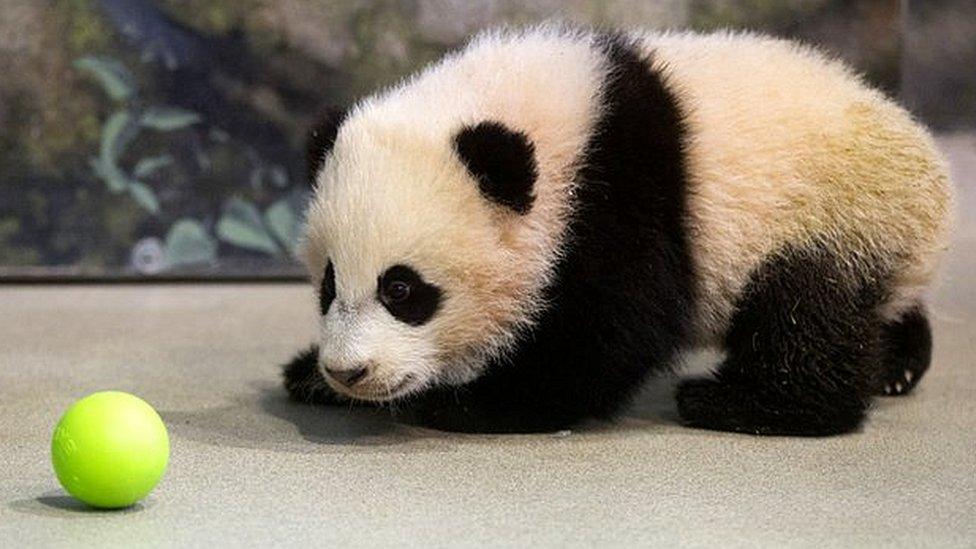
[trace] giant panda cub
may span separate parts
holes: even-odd
[[[285,383],[294,399],[324,403],[382,402],[424,424],[451,431],[522,432],[562,429],[588,418],[612,418],[651,374],[669,370],[684,350],[713,346],[725,354],[710,377],[682,380],[675,391],[680,420],[697,428],[774,435],[830,435],[857,429],[873,395],[908,393],[930,365],[931,335],[922,298],[948,240],[951,195],[946,169],[929,135],[909,114],[842,65],[805,46],[759,35],[674,33],[616,34],[547,26],[484,34],[414,77],[358,103],[346,113],[324,117],[311,133],[308,154],[314,192],[306,217],[304,256],[319,299],[318,342],[285,367]]]

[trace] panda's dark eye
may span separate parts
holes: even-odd
[[[410,294],[410,285],[406,282],[399,280],[393,280],[386,283],[383,293],[383,297],[387,302],[394,303],[401,302],[409,298]]]
[[[327,265],[320,289],[319,298],[320,312],[322,316],[326,315],[330,305],[336,296],[335,277],[334,267],[330,261]]]
[[[379,278],[377,285],[377,292],[379,300],[392,316],[405,323],[414,326],[422,325],[431,319],[438,309],[442,296],[442,291],[436,286],[427,282],[411,267],[403,265],[396,265],[386,270]]]

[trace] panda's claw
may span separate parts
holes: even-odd
[[[931,361],[931,329],[924,312],[920,307],[907,312],[899,319],[884,325],[882,334],[883,342],[880,355],[882,370],[876,393],[891,396],[898,396],[910,394],[926,372]]]

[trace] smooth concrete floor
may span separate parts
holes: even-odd
[[[279,364],[311,340],[314,315],[310,289],[300,285],[0,286],[0,547],[67,546],[383,545],[632,546],[976,547],[976,237],[959,237],[947,261],[944,280],[931,303],[936,342],[934,365],[912,397],[879,399],[860,433],[826,439],[764,438],[686,429],[676,424],[667,381],[653,384],[619,422],[548,435],[477,436],[447,434],[393,423],[383,412],[301,406],[287,402],[279,383]],[[60,490],[49,463],[49,435],[60,414],[76,398],[104,388],[126,390],[145,398],[159,410],[170,430],[172,453],[168,474],[146,501],[126,511],[100,512],[76,504]],[[971,186],[961,190],[960,205],[976,205]],[[972,217],[963,216],[960,227],[973,227]]]

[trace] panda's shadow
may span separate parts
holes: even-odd
[[[335,451],[380,451],[423,440],[450,437],[458,434],[424,428],[404,416],[394,417],[389,410],[366,406],[326,406],[305,404],[291,401],[281,386],[267,382],[251,384],[251,390],[231,397],[229,404],[185,410],[161,411],[172,436],[215,446],[251,448],[292,453],[325,453]],[[574,432],[626,430],[679,423],[672,395],[676,378],[672,376],[662,376],[650,380],[629,406],[623,412],[618,422],[588,422],[575,428]],[[471,442],[470,434],[464,439]]]
[[[289,400],[281,387],[268,384],[256,384],[253,392],[234,396],[228,405],[189,410],[161,411],[162,416],[174,436],[211,445],[261,449],[294,453],[316,453],[327,452],[331,449],[349,451],[350,447],[376,451],[386,446],[393,446],[432,436],[432,432],[396,421],[388,411],[362,406],[320,406],[303,404]]]
[[[701,349],[684,353],[679,357],[673,373],[665,373],[649,379],[630,405],[621,415],[621,419],[634,419],[644,423],[660,424],[676,426],[682,424],[674,397],[675,390],[681,378],[707,376],[713,371],[714,367],[722,361],[723,355],[720,351],[709,349]]]
[[[405,414],[394,417],[389,410],[366,406],[326,406],[306,405],[290,401],[277,392],[268,390],[261,401],[261,405],[268,414],[294,424],[305,439],[310,442],[332,444],[377,444],[431,437],[462,437],[468,442],[478,439],[480,433],[445,431],[425,428],[415,417]],[[587,421],[573,428],[573,433],[600,432],[631,429],[633,419],[645,427],[652,425],[676,425],[680,423],[673,395],[678,380],[676,376],[666,375],[651,379],[622,413],[618,422]],[[494,437],[505,433],[492,433],[485,436]],[[547,436],[553,433],[541,432],[535,434]]]
[[[364,406],[326,406],[298,403],[290,400],[277,390],[264,389],[258,404],[270,416],[289,422],[294,425],[304,440],[321,444],[349,444],[371,440],[375,443],[378,437],[393,437],[402,427],[385,411]]]
[[[657,424],[679,424],[679,420],[673,394],[678,378],[671,376],[660,376],[649,380],[627,408],[621,414],[621,419],[634,419]]]

